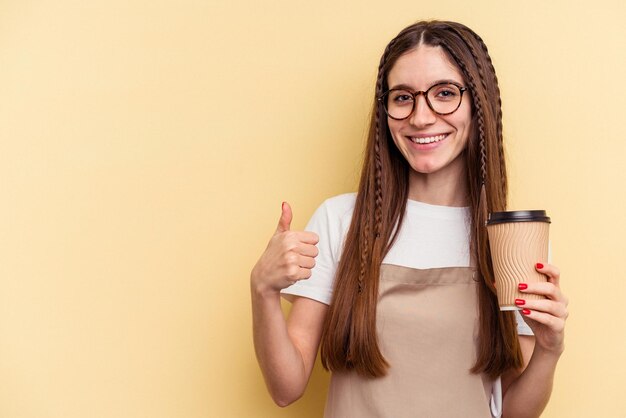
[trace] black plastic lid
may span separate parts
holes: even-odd
[[[488,222],[487,220],[487,225],[492,225],[501,223],[520,222],[542,222],[551,223],[550,219],[547,215],[545,210],[529,210],[527,211],[515,211],[495,212],[491,213]]]

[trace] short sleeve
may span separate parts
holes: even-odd
[[[318,234],[319,240],[317,245],[319,253],[315,260],[316,264],[309,279],[301,280],[281,291],[282,296],[292,302],[292,296],[300,296],[309,298],[326,304],[330,304],[332,296],[335,275],[346,230],[346,226],[349,222],[345,215],[351,216],[355,198],[353,194],[347,194],[328,199],[316,210],[304,230]]]

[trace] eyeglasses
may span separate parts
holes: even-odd
[[[402,120],[407,118],[414,112],[418,95],[423,94],[427,104],[432,111],[440,115],[448,115],[456,111],[460,106],[463,94],[468,89],[455,83],[444,82],[435,84],[425,91],[412,92],[404,89],[391,89],[381,95],[377,100],[382,103],[387,115],[391,118],[397,120]]]

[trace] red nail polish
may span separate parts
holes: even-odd
[[[519,283],[518,287],[520,291],[521,290],[524,290],[528,288],[528,285],[525,283]]]
[[[523,305],[525,304],[525,300],[523,299],[515,299],[515,304],[518,305]]]
[[[522,312],[524,315],[528,315],[530,314],[530,310],[528,309],[523,309]]]
[[[545,266],[541,263],[537,263],[536,266],[538,269],[543,269],[544,267]]]

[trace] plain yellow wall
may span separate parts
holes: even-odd
[[[552,217],[553,262],[561,267],[563,287],[572,300],[565,353],[558,368],[554,394],[544,417],[626,417],[626,330],[624,310],[625,158],[624,118],[626,59],[626,8],[622,1],[359,1],[345,2],[323,1],[3,0],[0,11],[0,418],[169,417],[320,417],[329,376],[317,366],[305,398],[285,410],[274,406],[265,389],[252,347],[248,273],[275,228],[283,199],[294,207],[294,228],[302,228],[316,207],[328,196],[355,190],[378,59],[386,43],[403,27],[423,17],[463,21],[482,35],[490,49],[501,83],[511,184],[511,208],[546,208]]]

